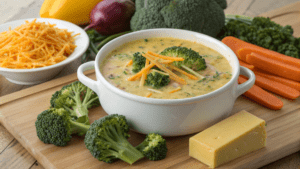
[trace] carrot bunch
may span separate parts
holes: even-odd
[[[271,109],[278,110],[282,108],[283,104],[281,100],[270,93],[266,92],[268,91],[276,94],[288,99],[294,100],[300,96],[300,59],[293,58],[252,44],[246,42],[231,36],[229,36],[222,39],[222,42],[232,49],[239,59],[240,65],[248,68],[254,72],[256,76],[255,85],[243,95],[262,105]],[[247,80],[244,78],[246,77],[240,76],[238,82],[242,83]]]

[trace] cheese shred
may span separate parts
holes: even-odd
[[[151,93],[149,93],[145,96],[148,97],[149,97],[153,94]]]
[[[179,87],[175,89],[169,92],[169,93],[173,93],[178,91],[181,90],[181,87]]]
[[[76,47],[74,43],[75,39],[79,34],[72,35],[72,32],[69,32],[65,29],[60,29],[55,27],[55,24],[36,22],[36,19],[31,22],[25,21],[26,23],[21,25],[15,29],[11,30],[11,28],[7,31],[0,33],[0,67],[14,69],[30,69],[43,67],[53,65],[58,63],[64,60],[73,53]]]

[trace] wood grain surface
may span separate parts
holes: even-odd
[[[5,127],[35,158],[35,159],[30,156],[23,156],[26,160],[26,164],[12,163],[18,168],[22,165],[29,165],[37,159],[46,169],[66,169],[77,169],[84,168],[88,169],[97,168],[126,168],[130,165],[121,161],[111,164],[100,162],[92,156],[83,143],[83,137],[74,136],[68,146],[64,147],[59,147],[41,142],[36,135],[35,124],[36,118],[38,114],[49,107],[52,94],[63,86],[77,80],[76,73],[68,76],[57,79],[27,89],[22,93],[27,93],[21,95],[17,92],[0,98],[1,114],[0,121]],[[234,106],[232,113],[236,113],[242,110],[246,110],[255,115],[263,119],[267,122],[267,140],[266,147],[239,158],[217,168],[224,169],[258,168],[291,154],[300,150],[300,110],[300,100],[290,101],[282,99],[285,105],[281,111],[273,111],[251,102],[243,97],[239,97]],[[188,155],[188,141],[191,135],[177,137],[166,137],[168,150],[167,158],[163,160],[155,162],[143,159],[135,163],[131,168],[147,168],[151,167],[160,168],[188,168],[192,167],[207,169],[208,167]],[[97,108],[91,109],[89,114],[91,122],[108,114],[100,107]],[[129,140],[134,146],[142,142],[145,136],[134,132],[130,132],[131,136]],[[5,157],[14,158],[13,162],[21,159],[9,155],[12,154],[9,150],[5,152]],[[90,70],[85,73],[90,78],[95,79],[94,71]],[[19,144],[12,151],[25,151]],[[13,141],[12,146],[16,146],[17,142]],[[8,167],[13,165],[7,162]]]
[[[261,15],[270,17],[274,20],[282,24],[291,24],[295,30],[295,36],[299,36],[299,4],[293,4],[294,2],[298,2],[298,0],[266,0],[262,1],[258,0],[251,0],[247,1],[241,0],[227,0],[228,4],[228,8],[224,12],[228,14],[239,14],[251,16],[255,16],[264,13]],[[43,168],[24,148],[4,127],[0,125],[0,168]],[[3,9],[4,5],[2,4],[15,3],[13,0],[2,0],[0,7],[0,24],[9,21],[24,18],[38,17],[38,12],[43,0],[36,0],[28,5],[23,7],[21,4],[17,10],[11,9],[16,14],[8,16]],[[299,153],[295,153],[261,168],[262,169],[285,169],[289,168],[293,169],[299,168],[300,164],[300,160]],[[32,86],[23,86],[10,83],[4,77],[0,76],[0,96],[7,95],[6,99],[12,99],[11,95],[8,94],[25,89],[28,90],[27,88]],[[67,66],[56,78],[62,77],[75,72],[80,63],[81,62],[76,62]],[[179,164],[172,166],[172,168],[179,168],[183,167]],[[273,11],[272,10],[285,6],[285,5],[289,5],[289,6]],[[25,96],[24,95],[23,91],[17,94]],[[0,104],[0,114],[2,107]]]

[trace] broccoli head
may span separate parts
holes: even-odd
[[[70,114],[74,119],[80,118],[82,122],[86,122],[84,123],[89,124],[88,117],[88,109],[94,106],[99,106],[100,104],[97,94],[94,92],[89,88],[80,82],[78,81],[77,81],[65,86],[61,89],[62,90],[57,91],[53,94],[51,99],[50,102],[52,108],[63,108],[70,112]]]
[[[75,134],[82,136],[81,135],[85,134],[90,126],[71,120],[71,116],[69,114],[65,109],[61,108],[57,109],[56,108],[53,108],[46,110],[39,114],[35,123],[37,135],[40,140],[45,143],[49,144],[53,144],[57,146],[66,146],[67,144],[70,140],[72,136],[70,135]]]
[[[147,135],[145,140],[135,148],[142,152],[147,159],[154,161],[161,160],[165,158],[168,150],[166,145],[166,141],[161,135],[153,133]]]
[[[132,70],[135,74],[136,73],[138,72],[145,66],[146,58],[141,55],[141,53],[137,52],[133,54],[133,58],[132,61],[133,59]]]
[[[134,163],[136,161],[144,157],[144,155],[129,143],[127,139],[129,136],[128,131],[129,133],[129,126],[125,117],[126,116],[115,114],[111,114],[95,121],[91,125],[91,126],[87,132],[84,140],[86,147],[91,153],[92,155],[100,161],[103,161],[107,163],[111,163],[118,159],[120,159],[130,164]]]
[[[150,86],[151,86],[156,89],[158,89],[169,84],[170,80],[169,75],[162,72],[153,70],[152,72],[147,75],[147,79],[145,81],[145,85]]]
[[[147,1],[143,0],[136,0],[136,11],[134,15],[131,20],[131,29],[134,31],[145,29],[158,28],[169,28],[184,29],[199,32],[215,37],[221,30],[225,23],[225,17],[223,9],[225,9],[227,6],[226,0],[150,0]]]
[[[191,49],[189,49],[185,47],[174,46],[172,47],[167,48],[161,52],[161,55],[169,56],[174,57],[181,57],[185,59],[184,61],[179,61],[173,62],[173,65],[180,68],[180,67],[184,66],[196,71],[202,70],[206,69],[207,66],[206,65],[205,59],[198,53]]]
[[[226,9],[227,7],[227,1],[225,0],[215,0],[220,6],[222,9]]]

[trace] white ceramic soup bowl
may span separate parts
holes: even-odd
[[[66,65],[70,64],[76,60],[80,58],[87,49],[89,44],[89,40],[88,36],[84,30],[78,26],[70,22],[65,21],[56,19],[46,18],[30,18],[28,19],[24,19],[13,21],[0,25],[0,32],[8,31],[10,26],[12,30],[13,29],[25,23],[26,20],[30,22],[36,19],[36,22],[43,22],[52,24],[56,24],[55,28],[56,27],[60,29],[67,29],[68,32],[73,32],[73,34],[81,33],[75,37],[75,45],[77,46],[72,54],[66,59],[56,64],[49,66],[39,68],[31,69],[12,69],[0,67],[0,75],[4,76],[8,80],[13,83],[23,85],[31,85],[41,83],[51,79],[55,77]]]
[[[102,48],[97,55],[95,61],[88,62],[80,66],[77,72],[79,80],[98,94],[103,109],[109,114],[120,114],[125,116],[133,130],[146,134],[154,132],[166,136],[176,136],[189,134],[198,132],[229,116],[233,107],[234,103],[238,96],[245,92],[253,86],[255,80],[255,76],[252,71],[244,67],[240,67],[237,57],[231,49],[221,42],[206,35],[190,31],[175,29],[149,29],[124,35],[111,41]],[[100,71],[100,64],[103,60],[111,51],[125,43],[140,39],[151,38],[153,37],[171,37],[188,40],[202,44],[217,51],[228,60],[232,69],[232,79],[222,87],[210,93],[196,97],[181,99],[156,99],[143,97],[131,94],[117,88],[105,80]],[[83,75],[84,70],[95,68],[97,82]],[[240,74],[247,76],[249,80],[242,84],[238,85],[237,80]]]

